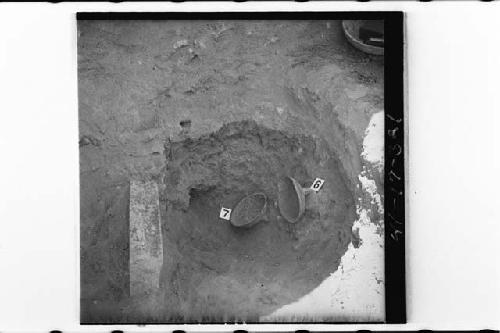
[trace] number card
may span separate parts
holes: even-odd
[[[225,220],[230,220],[231,211],[232,211],[231,209],[222,207],[220,211],[220,218],[221,218]]]
[[[320,178],[316,178],[310,188],[316,192],[318,192],[321,188],[323,186],[324,180]]]

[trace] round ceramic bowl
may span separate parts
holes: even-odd
[[[384,55],[384,47],[369,45],[365,43],[360,39],[359,34],[359,29],[365,22],[365,20],[343,20],[342,25],[345,35],[348,41],[356,48],[366,53],[373,55]]]

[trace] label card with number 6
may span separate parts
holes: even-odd
[[[323,186],[324,180],[320,178],[316,178],[310,188],[316,192],[318,192],[321,188]]]
[[[227,220],[230,220],[231,211],[232,211],[231,209],[222,207],[220,211],[220,218]]]

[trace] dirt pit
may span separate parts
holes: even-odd
[[[344,169],[333,150],[321,139],[308,136],[292,134],[264,127],[252,121],[227,123],[215,132],[195,139],[190,138],[165,144],[166,166],[161,197],[164,246],[165,256],[161,279],[166,304],[163,320],[171,322],[227,321],[236,320],[257,321],[259,316],[270,313],[281,306],[295,301],[312,290],[331,273],[335,271],[351,239],[352,224],[355,219],[355,200]],[[290,224],[280,216],[277,204],[278,181],[285,176],[293,177],[304,187],[309,187],[316,177],[326,180],[321,190],[308,196],[304,215],[296,224]],[[220,207],[233,208],[243,197],[255,192],[262,192],[268,199],[265,219],[250,228],[237,228],[219,217]]]

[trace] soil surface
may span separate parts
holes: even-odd
[[[130,322],[200,322],[245,320],[253,321],[307,294],[336,269],[352,238],[352,225],[356,217],[356,201],[361,195],[358,177],[364,165],[360,156],[364,132],[372,114],[383,109],[383,59],[370,57],[352,48],[345,40],[338,21],[78,21],[81,220],[81,321],[89,323]],[[156,180],[160,188],[164,262],[161,277],[161,292],[129,298],[128,247],[129,180],[137,178]],[[303,187],[309,187],[316,176],[326,180],[321,191],[308,197],[304,218],[292,225],[280,218],[276,205],[278,180],[284,176],[294,177]],[[266,219],[247,229],[236,228],[219,218],[220,207],[233,208],[245,195],[262,191],[268,198]]]

